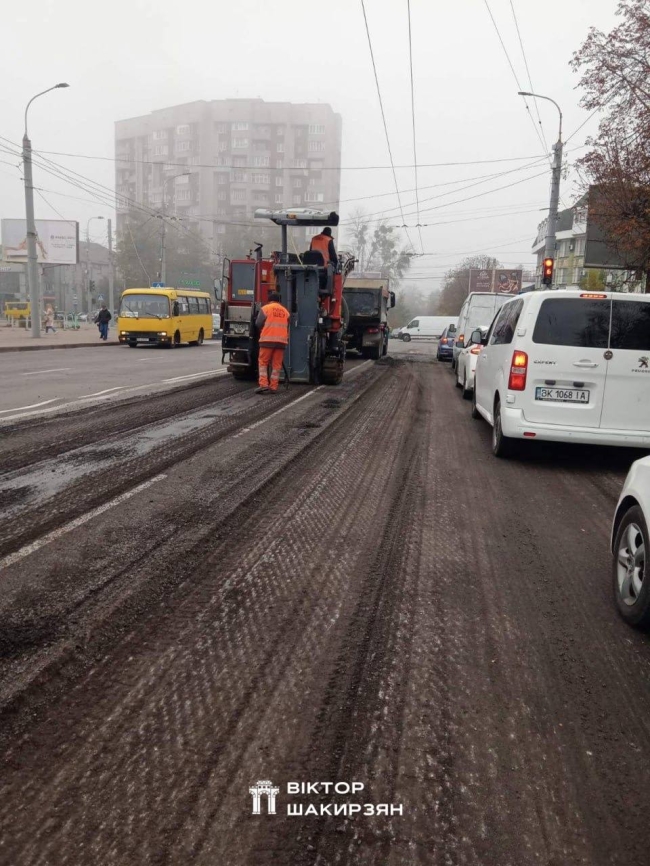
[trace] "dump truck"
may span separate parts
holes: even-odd
[[[375,360],[387,354],[389,329],[388,318],[388,310],[395,306],[395,294],[389,290],[389,280],[378,274],[361,274],[357,273],[346,281],[343,294],[347,306],[348,320],[345,335],[346,351],[356,351],[364,357]]]

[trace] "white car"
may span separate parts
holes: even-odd
[[[463,349],[459,352],[456,367],[456,383],[457,387],[462,389],[462,396],[466,399],[470,398],[474,389],[474,380],[478,357],[483,348],[483,342],[485,339],[489,328],[486,326],[477,329],[472,333],[465,344]],[[479,337],[480,331],[480,341],[472,342],[472,337]]]
[[[650,627],[650,577],[647,573],[647,553],[650,542],[648,527],[650,520],[650,456],[635,461],[628,474],[616,510],[612,529],[611,546],[613,557],[613,584],[615,603],[620,614],[631,626]]]
[[[473,396],[473,417],[483,416],[493,428],[492,447],[495,456],[508,456],[516,439],[532,439],[589,444],[650,448],[650,295],[565,290],[561,291],[534,291],[512,299],[503,305],[492,323],[477,363]]]

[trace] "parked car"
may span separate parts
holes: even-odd
[[[456,384],[458,388],[462,388],[462,396],[466,399],[470,398],[474,389],[474,382],[475,374],[478,358],[483,348],[483,343],[489,329],[486,325],[476,330],[470,336],[463,349],[459,352],[456,368]]]
[[[436,357],[438,361],[449,360],[453,357],[453,348],[455,340],[456,330],[456,325],[450,324],[443,331],[439,340]]]
[[[412,339],[438,339],[442,334],[445,328],[452,324],[457,324],[457,318],[449,316],[419,316],[400,329],[400,337],[403,341],[408,342]]]
[[[83,322],[87,322],[89,318],[87,313],[80,313],[77,318],[78,318],[78,321]]]
[[[615,604],[623,619],[631,625],[639,627],[650,627],[650,575],[647,571],[647,553],[650,543],[648,527],[650,520],[650,457],[645,457],[635,462],[630,469],[621,493],[614,517],[611,539],[611,549],[613,554],[612,573]]]
[[[457,335],[454,347],[451,369],[455,372],[460,351],[464,348],[465,342],[474,330],[493,321],[496,313],[505,302],[512,299],[513,295],[481,292],[471,292],[467,297],[461,309],[457,322]]]
[[[513,298],[502,306],[483,342],[485,347],[478,357],[473,402],[473,417],[484,417],[493,428],[492,447],[496,456],[507,456],[516,438],[650,448],[650,295],[569,291],[537,291]],[[474,340],[481,339],[477,330]]]

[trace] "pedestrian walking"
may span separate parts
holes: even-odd
[[[52,308],[48,308],[46,312],[45,319],[45,332],[46,334],[50,332],[55,333],[57,332],[54,326],[54,312]]]
[[[102,304],[100,309],[95,317],[94,321],[98,326],[100,337],[100,339],[106,341],[108,336],[109,321],[111,320],[112,316],[104,304]]]
[[[280,294],[276,292],[269,292],[269,302],[261,308],[256,320],[256,325],[260,332],[259,349],[259,386],[256,390],[257,393],[277,393],[279,385],[279,379],[283,364],[284,354],[288,341],[290,315],[288,311],[280,302]],[[269,366],[271,371],[269,378]]]

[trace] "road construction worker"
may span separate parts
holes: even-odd
[[[256,326],[260,332],[259,347],[259,386],[255,393],[278,393],[280,373],[283,365],[284,353],[288,342],[290,313],[280,302],[280,294],[273,291],[269,293],[269,302],[262,307],[256,319]],[[269,379],[269,366],[272,372]]]
[[[332,238],[332,232],[330,227],[324,227],[321,233],[313,237],[311,241],[310,250],[321,252],[326,267],[330,261],[336,267],[338,259],[335,249],[334,242]]]

